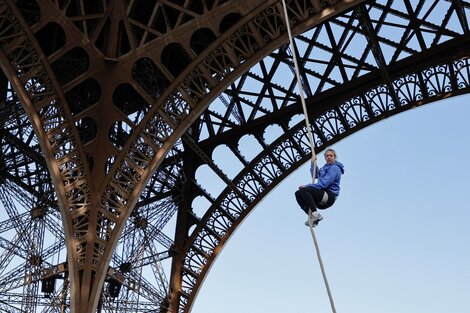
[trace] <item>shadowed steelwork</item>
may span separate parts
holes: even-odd
[[[290,51],[281,1],[192,0],[188,1],[22,1],[0,0],[0,148],[0,200],[3,205],[0,222],[0,310],[12,312],[189,312],[205,275],[221,248],[240,223],[266,194],[309,158],[310,150],[294,75],[292,54],[296,52],[317,152],[363,128],[402,111],[470,91],[470,65],[469,2],[459,0],[345,1],[296,0],[286,1],[297,50]]]

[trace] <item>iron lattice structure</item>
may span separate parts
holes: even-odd
[[[214,259],[234,230],[266,194],[309,158],[310,150],[293,72],[292,54],[297,55],[317,152],[371,124],[414,107],[470,91],[470,1],[453,0],[382,0],[378,1],[338,0],[287,0],[291,28],[295,36],[296,52],[289,49],[281,1],[275,0],[158,0],[154,1],[0,0],[0,172],[0,199],[3,205],[0,224],[0,312],[189,312],[195,296]]]

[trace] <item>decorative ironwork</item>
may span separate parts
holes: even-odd
[[[468,25],[470,2],[457,0],[352,1],[287,0],[296,42],[296,51],[289,51],[280,1],[249,1],[241,5],[235,0],[142,3],[138,1],[110,4],[105,1],[0,1],[0,50],[2,70],[0,77],[0,200],[3,207],[0,224],[0,309],[15,312],[124,312],[189,312],[196,293],[218,252],[240,223],[271,189],[308,159],[310,151],[293,73],[292,53],[298,57],[317,151],[375,122],[420,105],[470,91],[470,37]],[[207,180],[209,176],[219,183],[215,187]],[[223,158],[215,153],[223,146]],[[46,33],[55,35],[52,43]]]

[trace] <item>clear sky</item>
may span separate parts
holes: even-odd
[[[316,229],[324,263],[338,313],[361,313],[370,312],[393,313],[415,313],[470,312],[470,254],[468,241],[470,237],[470,207],[468,178],[470,174],[469,154],[470,96],[460,96],[434,103],[408,111],[373,125],[334,145],[340,161],[345,165],[341,194],[334,207],[322,212],[324,219]],[[309,181],[308,163],[286,179],[258,205],[233,235],[211,269],[193,307],[192,313],[270,312],[277,313],[331,312],[310,232],[303,224],[307,216],[298,208],[293,195],[298,186]],[[323,157],[319,157],[319,166],[324,164]]]

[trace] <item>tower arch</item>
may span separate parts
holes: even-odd
[[[425,1],[417,4],[404,0],[405,7],[384,1],[289,1],[289,11],[297,44],[296,51],[289,51],[280,1],[250,1],[242,5],[235,1],[219,1],[169,5],[158,1],[144,13],[138,2],[79,6],[78,2],[52,2],[44,0],[30,6],[6,1],[0,3],[0,17],[7,27],[0,35],[3,74],[1,81],[5,109],[2,121],[8,130],[3,133],[5,190],[17,195],[25,191],[33,204],[18,207],[39,207],[31,212],[37,223],[44,216],[54,216],[54,225],[61,225],[56,212],[62,212],[65,232],[56,227],[49,231],[71,251],[68,261],[57,257],[59,244],[46,245],[45,250],[61,261],[45,266],[41,250],[34,252],[33,258],[15,255],[22,263],[29,262],[38,269],[32,275],[20,305],[35,306],[27,300],[38,296],[38,283],[51,278],[40,271],[46,270],[63,280],[65,293],[49,290],[52,301],[42,299],[39,305],[67,304],[69,290],[72,306],[64,308],[74,313],[90,313],[99,308],[111,312],[120,304],[133,308],[188,312],[206,273],[218,252],[249,211],[280,181],[307,159],[309,146],[299,116],[299,98],[292,75],[292,53],[298,54],[302,69],[302,87],[307,97],[317,150],[380,120],[418,106],[447,97],[468,92],[468,3],[464,1]],[[170,71],[158,61],[166,43],[177,43],[185,52],[194,30],[193,25],[222,32],[197,55],[189,53],[185,56],[188,66],[183,68],[169,63]],[[46,36],[35,37],[33,33],[56,21],[65,34],[62,48],[48,56],[41,55]],[[244,167],[237,174],[228,176],[211,156],[223,144]],[[213,172],[224,185],[220,194],[211,194],[195,175],[200,166]],[[248,134],[260,144],[261,151],[255,155],[243,154],[238,140]],[[51,101],[42,105],[44,84],[30,84],[29,78],[38,75],[56,89],[47,95],[62,102]],[[16,272],[10,270],[3,278],[7,283],[2,291],[6,296],[24,285],[13,277]],[[19,217],[21,210],[8,207],[11,217],[5,225],[15,225],[17,233],[30,221]],[[31,131],[31,124],[39,120],[24,113],[28,100],[40,106],[39,123]],[[193,214],[191,206],[197,196],[205,198],[210,206]],[[277,138],[269,138],[263,133],[273,125],[286,131]],[[60,63],[71,56],[80,66],[69,72]],[[106,147],[100,142],[111,139],[115,146]],[[395,27],[393,37],[382,29]],[[122,92],[130,92],[130,97],[117,99]],[[71,213],[69,209],[72,204],[80,207]],[[51,165],[47,163],[63,161],[65,165]],[[9,202],[4,192],[3,204]],[[43,212],[38,204],[49,208]]]

